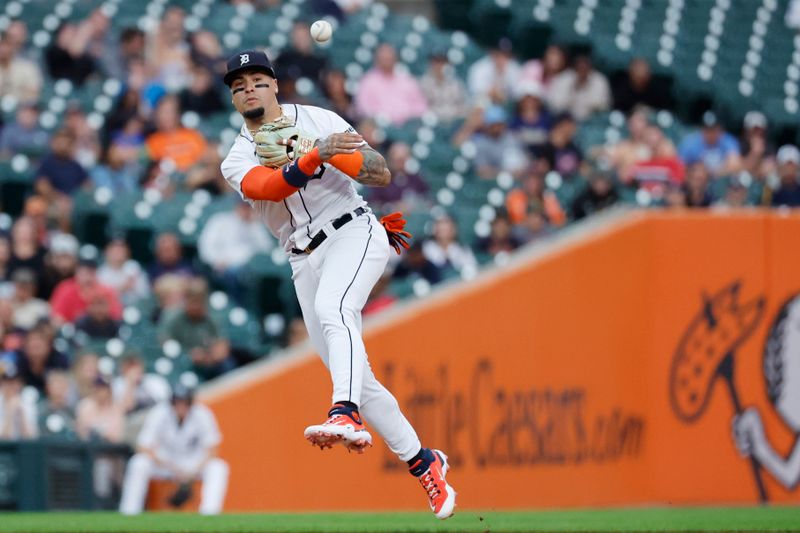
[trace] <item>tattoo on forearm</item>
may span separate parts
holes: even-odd
[[[391,180],[391,175],[388,169],[385,159],[376,151],[370,147],[361,150],[363,157],[363,162],[360,170],[358,174],[355,178],[356,181],[364,185],[371,186],[387,186]]]

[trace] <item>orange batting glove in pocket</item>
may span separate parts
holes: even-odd
[[[404,230],[406,224],[406,220],[402,218],[402,212],[395,212],[381,218],[380,222],[386,230],[390,245],[394,248],[397,254],[401,253],[401,247],[407,249],[410,247],[408,240],[412,239],[412,234]]]

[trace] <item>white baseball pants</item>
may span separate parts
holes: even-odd
[[[376,378],[369,364],[362,336],[361,312],[373,287],[385,271],[390,249],[385,230],[372,213],[365,213],[336,230],[329,224],[322,228],[329,237],[310,254],[295,255],[290,258],[294,284],[310,339],[331,374],[333,385],[332,401],[350,401],[359,406],[359,411],[364,418],[381,436],[393,452],[403,461],[411,459],[421,447],[417,434],[400,410],[397,400]]]
[[[152,478],[163,479],[174,479],[173,474],[163,468],[159,468],[150,456],[142,453],[137,453],[129,460],[125,475],[120,505],[120,513],[128,515],[134,515],[142,512],[144,505],[149,483]],[[228,482],[229,468],[226,462],[219,458],[213,458],[207,462],[200,473],[200,477],[202,481],[200,513],[206,515],[219,514],[222,510]]]

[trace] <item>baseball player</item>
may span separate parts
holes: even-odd
[[[288,254],[293,273],[292,277],[310,339],[332,375],[333,404],[324,423],[307,427],[304,437],[323,450],[341,442],[347,449],[362,453],[373,442],[361,415],[378,431],[393,452],[407,464],[428,494],[430,506],[438,519],[452,516],[456,493],[444,480],[448,469],[447,456],[440,451],[422,447],[415,431],[400,410],[397,400],[373,375],[361,336],[361,310],[388,263],[390,244],[398,252],[408,246],[401,213],[394,213],[378,221],[354,187],[353,180],[367,186],[385,186],[392,180],[384,158],[368,145],[349,124],[334,112],[307,105],[280,105],[277,99],[278,83],[268,57],[260,50],[245,50],[229,58],[224,81],[230,88],[233,105],[246,122],[220,169],[228,182],[258,213]]]
[[[179,487],[169,502],[177,508],[190,498],[192,481],[202,478],[200,513],[209,515],[221,513],[227,488],[228,464],[216,456],[216,450],[222,439],[213,413],[206,406],[193,402],[193,390],[178,384],[173,388],[171,403],[160,403],[153,407],[147,416],[137,440],[138,451],[129,461],[126,469],[120,506],[120,513],[131,515],[142,513],[150,479],[154,477],[179,480]]]

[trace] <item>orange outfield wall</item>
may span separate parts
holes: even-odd
[[[766,427],[766,442],[785,458],[798,443],[790,421],[800,419],[800,401],[785,401],[780,411],[768,398],[764,364],[765,342],[777,339],[773,324],[783,304],[800,294],[800,216],[760,212],[736,215],[631,213],[584,236],[573,236],[504,269],[415,304],[367,326],[366,343],[375,373],[392,390],[425,444],[447,451],[453,467],[450,479],[459,492],[458,508],[518,508],[673,503],[703,504],[759,501],[758,475],[770,502],[800,502],[800,490],[737,454],[732,437],[733,394],[743,407],[756,407]],[[218,416],[225,440],[220,452],[232,467],[226,510],[418,509],[425,505],[422,490],[380,440],[365,455],[347,454],[342,448],[322,452],[309,446],[301,436],[305,425],[321,420],[330,401],[330,379],[322,364],[310,353],[278,362],[261,377],[217,386],[204,396]],[[769,368],[783,374],[783,398],[800,398],[800,362],[800,344],[791,345],[783,334],[784,364]],[[718,370],[732,362],[731,387]]]

